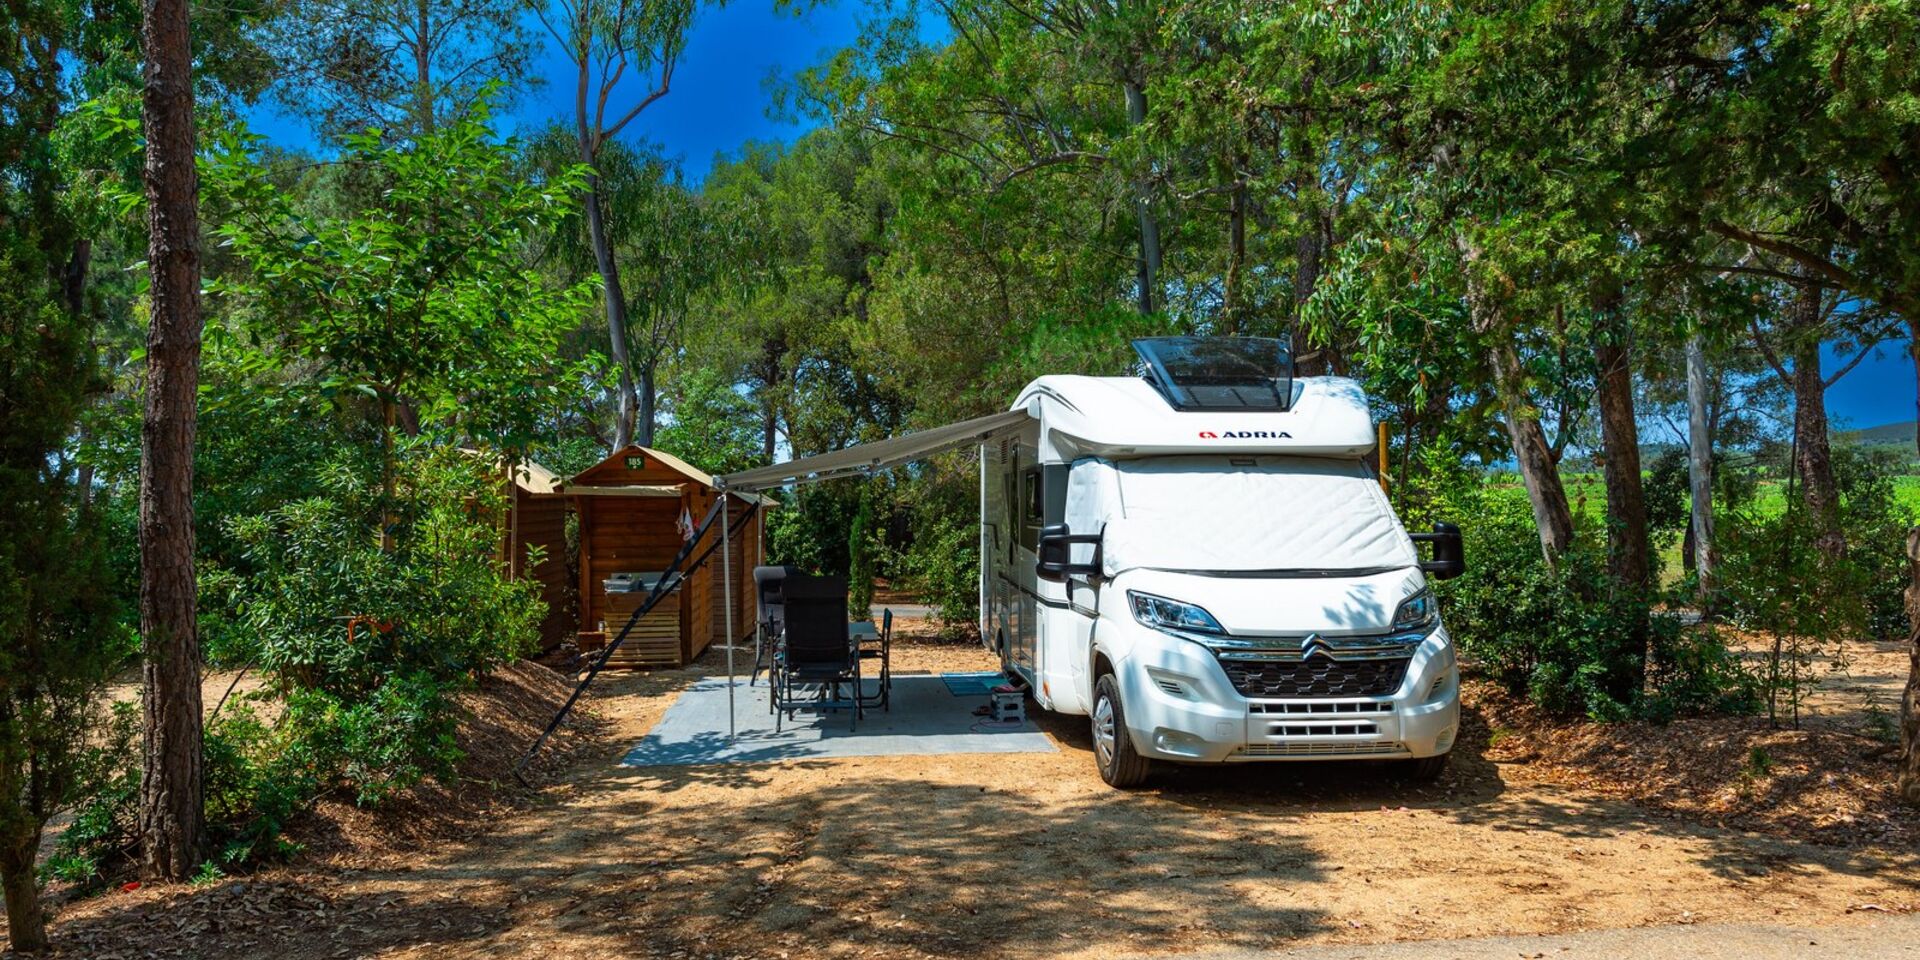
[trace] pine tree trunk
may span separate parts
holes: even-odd
[[[1634,591],[1643,591],[1651,586],[1651,565],[1645,501],[1635,415],[1628,332],[1618,313],[1617,295],[1599,306],[1605,322],[1594,349],[1598,369],[1596,394],[1601,421],[1608,522],[1609,564],[1611,576],[1619,585]]]
[[[606,229],[598,175],[589,172],[586,202],[590,239],[598,271],[603,281],[603,295],[610,339],[610,357],[616,369],[617,383],[615,435],[614,450],[623,449],[633,443],[638,403],[628,347],[626,308],[617,265]],[[583,162],[592,165],[593,152],[582,142]]]
[[[1691,502],[1689,531],[1690,553],[1697,586],[1696,600],[1705,614],[1709,611],[1715,565],[1712,496],[1712,437],[1709,407],[1713,386],[1709,378],[1703,338],[1697,329],[1689,337],[1686,348],[1687,394],[1689,413],[1688,461]]]
[[[1906,608],[1912,630],[1908,642],[1910,665],[1902,701],[1901,724],[1902,749],[1897,782],[1897,791],[1902,801],[1910,805],[1920,806],[1920,526],[1910,530],[1906,544],[1906,554],[1909,561],[1909,584],[1905,590]]]
[[[1621,703],[1630,703],[1642,690],[1649,651],[1649,614],[1643,599],[1651,585],[1651,565],[1646,510],[1635,416],[1628,328],[1620,314],[1621,298],[1617,291],[1610,291],[1595,304],[1602,323],[1594,348],[1597,366],[1596,397],[1601,422],[1608,539],[1608,565],[1615,595],[1631,599],[1633,616],[1630,648],[1622,650],[1603,681],[1608,694]]]
[[[0,837],[0,891],[3,895],[10,947],[20,953],[36,952],[48,946],[45,918],[39,898],[35,862],[40,834],[40,825],[34,824],[32,829],[21,829],[16,836]]]
[[[198,862],[202,837],[201,706],[196,609],[193,469],[201,340],[199,236],[188,0],[143,0],[144,73],[143,118],[147,145],[144,175],[149,216],[150,309],[138,527],[141,568],[140,615],[144,649],[144,758],[140,818],[142,875],[155,879],[185,879]]]
[[[1845,551],[1844,534],[1840,526],[1837,486],[1833,472],[1827,414],[1824,401],[1825,384],[1821,366],[1820,345],[1822,289],[1816,283],[1805,282],[1790,308],[1789,324],[1793,335],[1793,355],[1790,379],[1794,400],[1794,426],[1797,455],[1795,467],[1800,474],[1803,500],[1818,530],[1814,545],[1824,557],[1836,557]]]

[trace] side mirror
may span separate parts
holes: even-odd
[[[1437,580],[1453,579],[1467,571],[1461,532],[1458,526],[1445,522],[1435,522],[1432,533],[1417,533],[1409,535],[1416,542],[1430,543],[1432,547],[1432,559],[1421,562],[1419,567]]]
[[[1041,580],[1060,583],[1075,575],[1099,576],[1102,570],[1102,534],[1071,534],[1066,524],[1057,524],[1043,527],[1040,532],[1037,545],[1036,577]],[[1090,561],[1083,563],[1072,563],[1072,548],[1076,545],[1091,545],[1093,549]]]

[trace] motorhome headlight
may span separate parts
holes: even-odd
[[[1431,627],[1438,621],[1439,613],[1437,600],[1431,588],[1424,587],[1401,602],[1395,613],[1391,628],[1396,631],[1422,630]]]
[[[1135,618],[1144,625],[1166,631],[1217,634],[1225,632],[1216,619],[1205,610],[1195,605],[1134,591],[1128,591],[1128,596]]]

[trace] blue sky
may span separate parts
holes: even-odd
[[[1877,350],[1875,357],[1863,362],[1828,391],[1829,413],[1839,428],[1865,428],[1915,419],[1916,382],[1914,368],[1904,340],[1884,345]],[[1829,350],[1823,362],[1829,376],[1845,362]]]
[[[691,32],[670,93],[635,120],[625,135],[650,140],[681,161],[687,175],[696,182],[704,177],[717,153],[731,152],[751,140],[790,140],[806,131],[805,123],[784,122],[769,116],[769,79],[811,66],[856,40],[867,7],[853,0],[818,6],[801,15],[775,13],[771,0],[735,0],[724,7],[705,7]],[[1829,391],[1829,409],[1838,426],[1862,428],[1915,418],[1915,374],[1903,342],[1883,346],[1876,357],[1860,365]],[[545,44],[535,69],[548,83],[522,98],[510,115],[513,126],[524,133],[544,126],[556,118],[571,119],[571,63]],[[256,130],[285,145],[309,145],[312,139],[303,128],[263,107],[251,120]],[[1833,371],[1841,361],[1830,353],[1825,364]]]
[[[769,77],[789,74],[816,64],[857,40],[862,5],[846,1],[815,8],[802,15],[776,13],[770,0],[738,0],[723,7],[703,7],[690,34],[669,94],[642,113],[622,136],[651,140],[682,161],[686,173],[696,181],[704,178],[717,152],[731,152],[751,140],[792,140],[808,127],[776,120],[768,115],[773,96],[768,88]],[[573,66],[549,41],[536,61],[536,72],[548,79],[545,88],[529,94],[514,112],[516,120],[528,127],[541,127],[554,118],[573,119]]]

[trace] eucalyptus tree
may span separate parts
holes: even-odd
[[[1755,3],[1678,5],[1649,18],[1648,27],[1672,53],[1673,97],[1669,97],[1665,131],[1687,162],[1671,167],[1682,215],[1676,221],[1764,258],[1749,268],[1807,289],[1814,286],[1898,317],[1911,333],[1920,332],[1920,176],[1920,12],[1910,0],[1863,5],[1832,0],[1815,0],[1787,7]]]
[[[977,0],[944,0],[934,6],[955,38],[948,44],[925,46],[910,20],[870,34],[863,44],[800,76],[796,92],[801,102],[843,126],[865,130],[941,172],[941,188],[968,206],[1009,206],[1036,190],[1079,195],[1094,210],[1068,209],[1079,222],[1055,222],[1055,228],[1071,236],[1071,245],[1099,258],[1127,257],[1133,280],[1123,289],[1143,315],[1165,308],[1164,247],[1158,163],[1140,139],[1128,144],[1129,133],[1149,121],[1149,76],[1156,66],[1159,6],[1137,0],[1011,4]]]
[[[625,340],[618,347],[632,376],[637,412],[631,441],[650,446],[658,425],[657,409],[661,369],[682,345],[697,298],[724,267],[729,251],[719,234],[723,224],[710,213],[707,203],[686,184],[677,165],[649,145],[613,140],[600,149],[595,175],[602,211],[597,234],[590,217],[573,216],[556,222],[547,246],[549,257],[571,281],[597,275],[601,243],[618,273]],[[556,126],[541,137],[532,151],[536,165],[549,171],[579,166],[571,160],[571,135]]]
[[[611,231],[602,159],[609,146],[650,106],[668,94],[699,0],[553,0],[552,6],[535,4],[534,12],[574,68],[573,91],[575,158],[587,168],[583,192],[589,242],[601,283],[609,346],[616,377],[614,448],[622,448],[633,442],[639,402],[634,381],[635,365],[629,349],[629,305]]]

